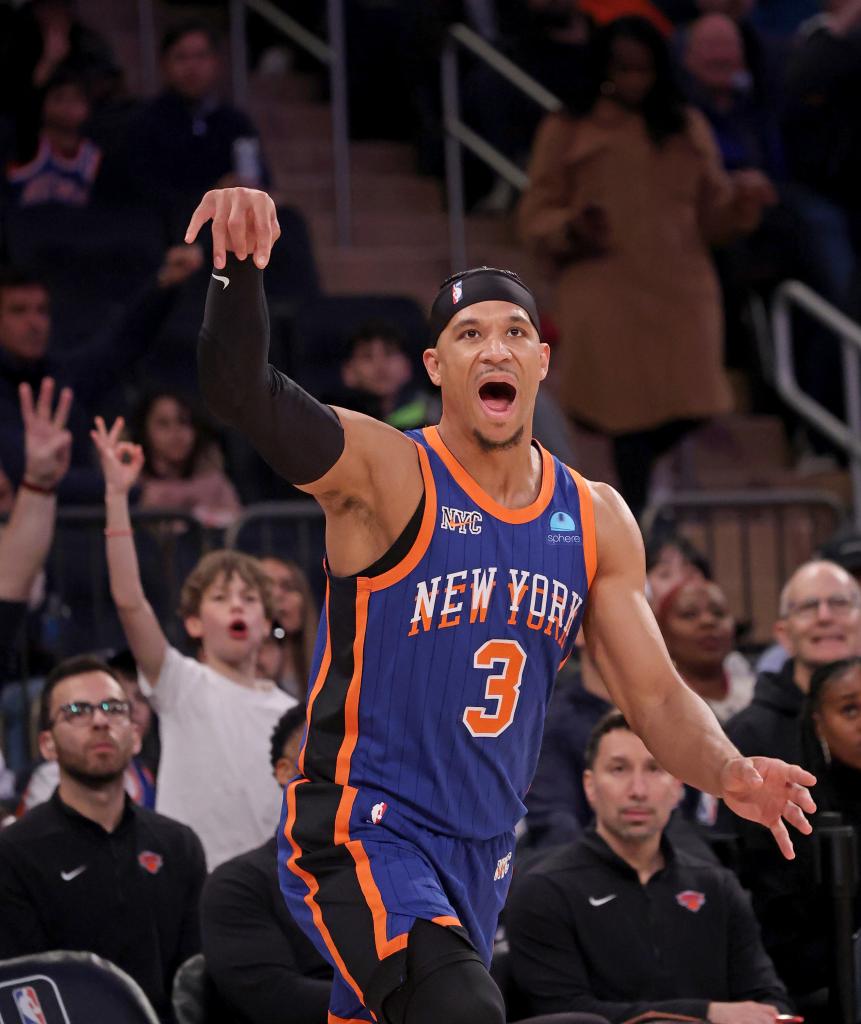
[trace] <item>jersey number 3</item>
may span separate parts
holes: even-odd
[[[484,707],[468,707],[464,709],[463,722],[473,737],[497,737],[511,725],[519,699],[522,677],[526,661],[526,654],[516,640],[488,640],[475,652],[473,664],[476,669],[486,670],[501,667],[500,671],[488,676],[485,692],[485,700],[497,702],[494,711],[490,712]]]

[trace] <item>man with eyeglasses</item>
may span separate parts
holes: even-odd
[[[44,758],[58,762],[60,779],[55,795],[0,834],[0,959],[56,949],[91,951],[113,962],[139,983],[162,1021],[173,1021],[170,999],[172,980],[178,966],[200,949],[198,903],[206,869],[201,843],[190,828],[132,803],[124,791],[124,771],[140,747],[140,733],[131,718],[131,706],[114,671],[101,660],[83,655],[60,664],[46,679],[40,706],[40,748]]]

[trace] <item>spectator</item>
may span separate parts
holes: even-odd
[[[798,721],[813,671],[822,664],[854,656],[861,651],[861,588],[851,575],[835,563],[824,561],[812,561],[803,565],[792,575],[781,593],[779,615],[774,634],[791,656],[779,673],[762,673],[757,679],[751,704],[727,722],[727,733],[745,756],[755,751],[800,764],[802,754],[799,738]]]
[[[172,1021],[170,994],[173,975],[181,963],[199,950],[198,900],[205,873],[203,850],[192,829],[136,805],[124,793],[123,777],[126,766],[140,747],[140,737],[130,718],[130,706],[118,681],[106,664],[92,657],[78,657],[61,664],[49,675],[42,693],[39,740],[43,756],[59,762],[60,784],[52,798],[0,834],[0,959],[53,950],[87,950],[106,958],[127,972],[141,987],[164,1022]]]
[[[261,648],[258,660],[258,672],[265,678],[272,678],[283,690],[302,701],[308,688],[310,670],[319,622],[319,613],[306,575],[296,563],[274,557],[263,557],[260,563],[271,584],[275,607],[275,617],[272,631]]]
[[[157,784],[157,808],[194,827],[203,843],[210,869],[270,836],[278,819],[280,795],[259,747],[259,735],[297,702],[269,680],[256,679],[255,669],[260,648],[271,627],[274,609],[269,581],[256,559],[233,551],[211,552],[198,563],[183,585],[179,608],[187,633],[199,646],[198,658],[184,657],[170,645],[143,592],[129,517],[128,494],[140,474],[144,458],[141,447],[119,440],[124,421],[116,420],[109,434],[100,417],[92,434],[101,459],[105,482],[107,560],[112,594],[130,648],[138,664],[142,686],[160,717],[163,744]]]
[[[274,835],[258,848],[220,865],[207,880],[201,900],[203,947],[208,972],[236,1024],[326,1024],[333,970],[297,925],[287,909],[279,887],[276,841]],[[305,707],[299,704],[283,714],[271,736],[271,768],[279,785],[284,787],[297,772],[296,765],[305,724]]]
[[[66,426],[72,403],[72,392],[68,388],[61,390],[55,410],[52,405],[56,385],[51,377],[44,377],[35,402],[29,384],[22,384],[19,389],[20,409],[24,433],[23,473],[8,522],[0,538],[0,690],[5,682],[20,677],[18,657],[28,602],[36,579],[47,557],[53,538],[56,517],[57,489],[69,466],[72,438]]]
[[[646,579],[647,597],[654,612],[669,592],[675,588],[686,578],[693,577],[708,580],[712,578],[711,568],[707,560],[683,535],[660,535],[652,538],[646,542]]]
[[[559,674],[546,720],[536,773],[525,799],[527,810],[526,820],[531,848],[543,848],[571,842],[580,836],[592,819],[592,811],[583,788],[584,757],[588,739],[594,726],[612,707],[612,701],[593,661],[585,648],[581,631],[577,641],[577,659],[572,658]]]
[[[687,684],[704,699],[722,723],[749,705],[753,695],[755,676],[746,658],[735,649],[736,625],[722,588],[716,583],[696,575],[683,580],[666,594],[656,609],[656,616],[669,652],[679,673]]]
[[[646,1012],[687,1015],[719,1024],[772,1024],[777,1013],[788,1010],[788,999],[762,946],[749,902],[731,871],[699,861],[674,847],[664,830],[681,793],[681,784],[662,770],[619,712],[611,712],[595,727],[586,753],[585,790],[596,817],[596,826],[575,843],[548,854],[515,883],[507,914],[513,976],[533,1013],[576,1011],[599,1013],[615,1024]]]
[[[745,880],[751,889],[764,940],[778,970],[791,992],[801,995],[827,987],[830,979],[831,945],[830,898],[817,880],[816,845],[820,842],[814,817],[814,835],[801,837],[795,861],[777,867],[769,858],[748,858]],[[859,735],[861,704],[861,659],[853,657],[820,666],[813,674],[800,721],[802,762],[817,774],[816,798],[818,814],[835,811],[861,835],[861,761]],[[861,903],[857,896],[853,932],[861,923]]]
[[[99,34],[76,17],[74,0],[31,0],[9,17],[0,34],[0,104],[16,125],[16,148],[18,158],[26,158],[33,152],[38,132],[41,91],[56,73],[69,72],[83,78],[91,95],[101,95],[113,88],[120,74],[109,47]]]
[[[121,686],[129,704],[131,721],[140,739],[141,749],[129,762],[124,771],[124,787],[130,799],[136,804],[152,810],[155,806],[155,775],[142,756],[143,745],[149,735],[153,719],[151,707],[141,692],[133,658],[117,658],[107,662]],[[21,814],[50,799],[60,781],[59,763],[55,760],[46,760],[37,766],[31,775],[21,800]]]
[[[248,115],[225,102],[219,94],[222,71],[219,36],[207,22],[192,20],[174,26],[165,34],[161,49],[161,68],[165,89],[142,109],[129,127],[125,158],[134,188],[143,199],[155,200],[175,214],[177,224],[185,224],[200,195],[209,189],[231,185],[258,187],[268,183],[268,175],[261,158],[258,133]]]
[[[59,353],[51,347],[52,310],[47,285],[39,275],[13,267],[0,272],[0,467],[16,487],[22,478],[23,427],[18,401],[18,389],[23,382],[35,389],[46,375],[55,378],[59,384],[73,387],[78,400],[71,411],[68,427],[72,436],[71,466],[58,491],[60,501],[84,503],[99,500],[102,491],[101,478],[93,465],[87,440],[91,416],[137,359],[142,356],[171,309],[177,287],[202,265],[201,249],[182,245],[168,249],[156,279],[146,285],[129,306],[126,314],[115,328],[74,351]]]
[[[60,70],[46,85],[42,99],[41,130],[37,151],[26,163],[10,166],[5,177],[10,203],[19,206],[31,206],[49,202],[73,206],[88,206],[101,163],[101,151],[95,143],[84,135],[83,128],[90,115],[90,104],[83,78]]]
[[[155,391],[143,400],[133,419],[132,438],[143,448],[144,464],[141,476],[140,507],[179,510],[190,513],[206,526],[225,527],[237,518],[241,510],[241,503],[235,489],[224,472],[221,452],[202,419],[185,399],[170,391]]]
[[[721,168],[713,138],[702,116],[686,106],[674,80],[669,53],[661,34],[647,21],[623,18],[596,34],[595,74],[583,110],[549,115],[538,132],[531,160],[530,181],[518,214],[523,239],[559,267],[559,317],[561,336],[556,386],[561,405],[573,418],[614,436],[614,455],[623,493],[637,515],[645,505],[652,462],[697,422],[730,409],[730,395],[721,364],[721,312],[717,282],[707,245],[756,228],[764,204],[772,200],[772,190],[759,173],[748,171],[729,176]]]

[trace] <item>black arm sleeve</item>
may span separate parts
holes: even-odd
[[[262,275],[250,258],[242,262],[229,253],[224,271],[214,271],[207,296],[204,320],[199,336],[198,361],[201,392],[211,412],[243,432],[275,471],[296,485],[319,480],[337,462],[344,448],[344,430],[337,415],[268,363],[269,325]]]

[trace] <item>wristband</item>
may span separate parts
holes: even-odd
[[[133,536],[133,530],[130,528],[104,528],[104,535],[106,538],[119,537],[129,537]]]
[[[52,496],[56,494],[56,487],[47,487],[33,483],[25,478],[21,480],[20,487],[27,490],[40,494],[48,496]]]

